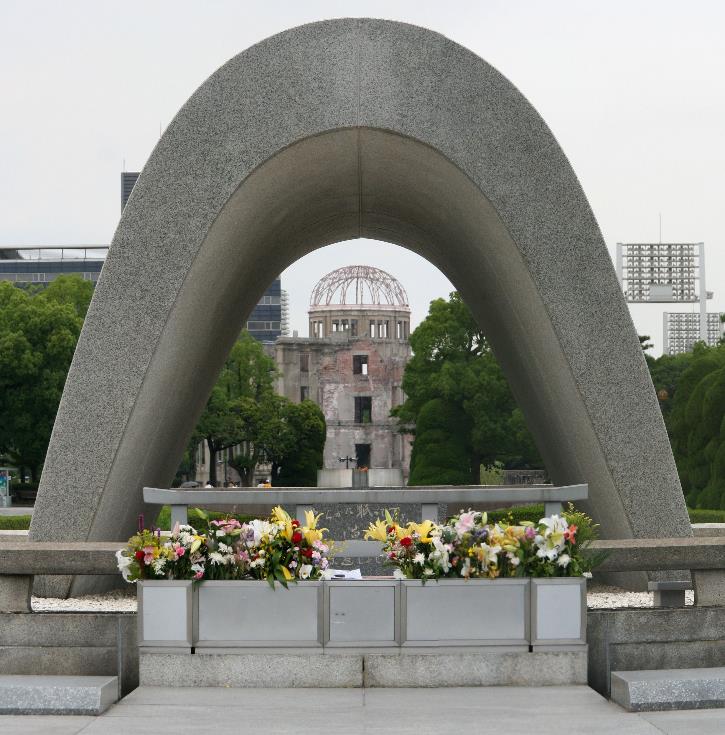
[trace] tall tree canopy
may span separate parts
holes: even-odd
[[[460,484],[479,481],[481,464],[490,465],[500,461],[507,467],[542,467],[541,460],[504,376],[474,317],[455,291],[448,300],[438,299],[431,303],[428,315],[410,336],[413,356],[406,367],[403,382],[406,401],[392,412],[406,426],[415,426],[415,437],[409,484]]]
[[[699,342],[688,356],[689,364],[682,372],[677,382],[671,409],[665,416],[675,458],[686,498],[690,507],[725,509],[725,346],[708,347]]]
[[[26,290],[5,282],[0,284],[0,417],[0,453],[23,471],[27,470],[33,482],[38,480],[67,374],[93,290],[93,284],[76,276],[61,276],[43,290]]]
[[[216,458],[220,451],[257,438],[262,427],[267,426],[275,412],[274,381],[277,373],[273,359],[266,355],[261,344],[244,330],[234,345],[208,400],[205,410],[198,422],[193,441],[203,440],[207,443],[209,454],[210,480],[216,482]]]
[[[274,382],[277,372],[273,359],[266,354],[263,347],[245,329],[233,347],[220,376],[212,391],[205,410],[197,425],[194,441],[204,439],[209,449],[210,480],[216,483],[216,456],[222,450],[240,445],[243,449],[230,460],[230,465],[238,471],[245,487],[252,484],[256,467],[262,462],[271,463],[274,484],[316,485],[316,472],[321,466],[326,430],[324,417],[318,406],[310,401],[296,404],[274,393]]]

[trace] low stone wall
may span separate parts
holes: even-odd
[[[287,688],[292,687],[337,688],[388,687],[562,686],[586,684],[587,658],[584,647],[577,651],[545,652],[519,652],[508,650],[462,648],[460,650],[389,653],[351,652],[328,654],[309,649],[257,650],[251,653],[240,649],[211,652],[207,650],[194,653],[163,653],[159,650],[142,652],[140,658],[140,682],[142,686],[168,686],[169,672],[173,672],[174,685],[185,687]]]
[[[118,676],[120,695],[124,695],[138,686],[137,618],[135,613],[1,613],[0,618],[0,670],[4,674],[62,675],[99,675]]]
[[[605,610],[589,610],[587,617],[587,639],[589,647],[588,677],[590,686],[603,695],[610,697],[610,671],[650,670],[725,666],[725,607],[688,607],[681,608],[653,608]]]

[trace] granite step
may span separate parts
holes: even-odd
[[[80,715],[99,715],[118,700],[118,676],[0,675],[0,714],[57,714]]]
[[[611,699],[625,709],[632,712],[645,711],[693,709],[725,707],[725,667],[656,670],[611,671]]]

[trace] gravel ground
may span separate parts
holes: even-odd
[[[36,612],[60,611],[87,612],[136,612],[135,587],[130,585],[128,589],[113,591],[98,595],[90,595],[70,599],[44,598],[32,597],[32,609]],[[588,609],[637,608],[652,607],[653,592],[630,592],[620,588],[594,584],[590,584],[587,596]],[[686,591],[686,605],[694,605],[693,591]]]
[[[137,608],[136,593],[136,586],[129,585],[129,589],[116,590],[96,595],[89,595],[68,599],[32,597],[32,612],[135,612]]]
[[[589,584],[587,594],[587,605],[589,609],[639,608],[653,607],[653,592],[632,592],[616,587],[594,584]],[[694,605],[694,592],[690,590],[685,592],[686,605]]]

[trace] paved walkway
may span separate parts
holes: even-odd
[[[46,735],[120,735],[242,732],[255,732],[273,735],[291,734],[300,735],[356,735],[369,734],[420,735],[433,732],[474,735],[481,733],[534,733],[538,735],[661,735],[704,735],[725,733],[725,709],[641,714],[626,713],[585,686],[524,688],[505,687],[442,689],[304,689],[284,690],[151,688],[145,687],[136,690],[100,717],[43,716],[0,716],[0,734],[9,735],[36,733]]]
[[[33,514],[33,506],[11,506],[9,507],[0,507],[0,516],[25,516]]]

